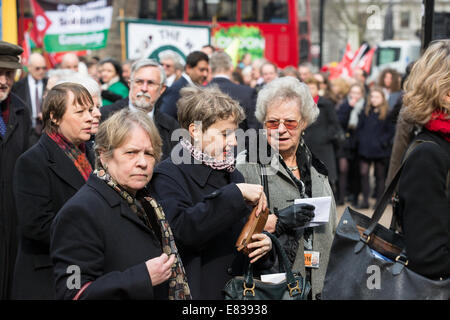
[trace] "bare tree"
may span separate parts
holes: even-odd
[[[363,40],[368,27],[378,27],[382,20],[381,17],[381,9],[383,1],[379,0],[370,1],[358,0],[333,0],[328,2],[327,12],[328,10],[336,19],[331,19],[333,24],[341,23],[349,34],[356,29],[358,45]],[[380,29],[383,27],[380,24]]]

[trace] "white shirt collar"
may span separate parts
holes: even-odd
[[[192,85],[196,85],[191,79],[189,75],[184,72],[183,71],[182,75],[188,82],[188,83]]]
[[[224,74],[217,74],[212,77],[214,78],[225,78],[229,80],[230,80],[230,77],[228,75]]]

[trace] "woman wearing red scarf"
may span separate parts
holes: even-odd
[[[412,140],[415,147],[410,149],[405,158],[405,162],[398,186],[399,204],[398,211],[400,222],[404,236],[407,254],[409,261],[408,267],[428,278],[442,280],[450,277],[450,193],[449,189],[450,179],[450,40],[442,40],[432,43],[423,55],[414,65],[405,86],[404,107],[401,113],[405,120],[422,127],[422,131]]]
[[[15,168],[15,181],[14,190],[19,222],[19,249],[15,267],[12,299],[53,299],[55,294],[52,263],[49,255],[50,227],[58,211],[85,183],[92,171],[92,167],[86,156],[85,143],[91,138],[91,129],[93,120],[92,113],[94,105],[91,95],[83,86],[73,83],[63,83],[52,88],[47,95],[43,105],[43,116],[44,132],[38,142],[18,159]]]

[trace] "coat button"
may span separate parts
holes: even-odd
[[[227,268],[227,273],[230,275],[232,275],[232,268],[230,267]]]

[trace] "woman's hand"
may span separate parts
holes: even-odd
[[[264,230],[268,232],[273,233],[276,231],[276,225],[278,218],[275,214],[269,214],[267,221],[265,225]]]
[[[175,261],[175,255],[173,255],[169,258],[164,252],[162,255],[156,258],[150,259],[146,261],[146,266],[151,280],[152,286],[158,285],[166,281],[170,278],[172,271],[172,266]]]
[[[251,250],[251,252],[248,256],[251,260],[250,259],[250,263],[254,263],[255,262],[270,251],[272,248],[272,242],[270,238],[265,234],[261,233],[257,234],[254,234],[251,239],[255,241],[247,245],[247,248]]]
[[[261,185],[242,183],[237,184],[237,186],[240,190],[245,200],[252,205],[258,207],[255,213],[258,218],[259,214],[267,208],[267,199],[262,186]]]

